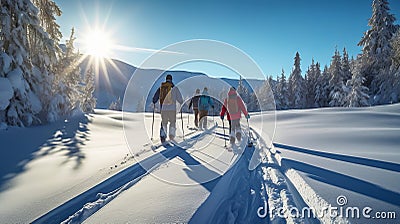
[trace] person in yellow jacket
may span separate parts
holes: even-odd
[[[178,88],[174,86],[172,81],[172,77],[169,73],[166,77],[166,81],[161,84],[160,88],[158,88],[152,99],[153,104],[156,104],[158,100],[160,104],[161,117],[162,121],[161,120],[160,136],[161,142],[164,143],[168,135],[170,140],[174,140],[176,133],[176,109],[177,107],[176,102],[183,103],[183,98]],[[169,122],[169,128],[167,127]]]

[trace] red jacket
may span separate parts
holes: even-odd
[[[227,114],[227,119],[230,120],[237,120],[241,118],[241,111],[246,117],[248,114],[248,112],[244,103],[240,96],[238,96],[235,90],[230,90],[228,93],[228,98],[225,99],[220,114],[221,117],[225,115],[226,112]]]

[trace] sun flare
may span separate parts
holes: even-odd
[[[84,49],[83,49],[86,54],[91,55],[97,57],[110,57],[112,52],[113,42],[109,35],[105,31],[99,30],[93,30],[88,32],[85,36],[84,45]]]

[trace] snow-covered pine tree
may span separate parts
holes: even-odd
[[[341,57],[339,52],[336,48],[329,70],[329,71],[331,75],[331,79],[329,81],[329,106],[334,107],[340,107],[345,106],[346,92],[346,88],[344,83],[343,82],[343,75],[341,63]]]
[[[37,8],[28,0],[21,0],[17,2],[13,0],[2,0],[0,7],[0,39],[2,43],[0,51],[1,55],[2,66],[0,70],[0,78],[7,78],[13,89],[13,96],[10,100],[6,108],[0,113],[2,117],[1,120],[8,125],[15,126],[28,126],[34,123],[39,123],[38,114],[42,109],[42,105],[34,90],[40,87],[34,78],[39,74],[33,74],[32,70],[31,55],[29,51],[30,48],[28,38],[31,31],[41,35],[45,35],[41,27],[37,16],[38,12]],[[2,83],[7,83],[4,79]]]
[[[392,39],[392,45],[393,49],[392,54],[392,61],[391,72],[393,75],[394,80],[393,87],[393,92],[395,96],[393,103],[395,103],[400,102],[400,28],[396,33],[394,37]]]
[[[112,110],[121,111],[122,111],[122,104],[121,99],[119,96],[117,99],[110,104],[108,109]]]
[[[395,16],[389,12],[389,4],[387,0],[374,0],[372,4],[372,16],[369,20],[368,24],[371,28],[363,34],[364,35],[357,45],[362,46],[362,66],[361,71],[366,79],[366,85],[369,89],[371,94],[373,103],[382,103],[381,96],[387,94],[386,90],[381,88],[381,83],[386,80],[385,74],[390,66],[391,64],[390,56],[392,47],[390,45],[390,41],[397,30],[398,26],[394,24],[395,20]]]
[[[41,26],[49,36],[51,40],[53,40],[56,44],[60,43],[61,37],[62,39],[62,34],[60,30],[60,26],[58,25],[55,18],[61,16],[62,12],[61,10],[55,2],[51,0],[32,0],[34,5],[39,9],[39,11],[38,15],[40,20],[40,24]],[[60,53],[57,50],[56,53]],[[58,44],[57,47],[58,49]]]
[[[280,84],[279,85],[280,79],[280,78],[278,75],[277,78],[273,88],[272,89],[274,96],[276,109],[279,110],[281,110],[282,107],[281,102],[280,93],[278,91],[278,87]],[[272,76],[270,76],[269,81],[271,84],[272,80]]]
[[[60,40],[62,36],[59,25],[56,22],[56,16],[61,16],[61,11],[57,5],[52,0],[33,0],[34,5],[38,8],[38,16],[40,24],[43,30],[30,28],[28,37],[30,49],[29,50],[31,54],[31,60],[33,67],[33,75],[31,81],[37,83],[33,87],[34,92],[38,95],[43,105],[43,114],[48,113],[49,104],[52,99],[52,87],[57,65],[57,61],[61,54],[61,50],[59,47]]]
[[[250,94],[248,89],[245,84],[245,81],[241,78],[243,77],[240,77],[238,86],[237,88],[237,92],[240,96],[246,105],[250,102]]]
[[[300,56],[298,52],[296,52],[294,67],[291,74],[289,78],[289,92],[290,106],[291,108],[300,109],[305,107],[305,83],[304,79],[301,75],[300,60]]]
[[[348,80],[350,80],[352,77],[350,62],[348,53],[347,52],[346,48],[344,48],[343,51],[343,56],[341,62],[341,64],[342,68],[341,68],[343,75],[343,83],[346,84]]]
[[[278,82],[277,84],[275,98],[279,98],[278,99],[280,103],[280,107],[278,108],[277,106],[277,109],[279,109],[285,110],[289,108],[288,89],[288,85],[287,83],[285,73],[283,68],[282,71],[280,78],[279,77],[277,78]]]
[[[268,78],[268,79],[264,81],[264,83],[258,90],[258,97],[259,95],[258,103],[259,101],[260,108],[262,111],[271,110],[275,110],[276,108],[274,95],[273,90],[273,81],[271,77]]]
[[[317,80],[318,79],[317,72],[317,67],[314,61],[314,59],[312,59],[312,62],[306,73],[307,80],[306,78],[305,82],[306,80],[306,107],[308,108],[312,108],[316,107],[315,99]]]
[[[352,79],[348,80],[346,85],[348,86],[350,90],[349,91],[346,97],[346,106],[351,107],[359,107],[368,106],[369,104],[368,88],[364,85],[365,79],[365,78],[360,71],[361,67],[360,63],[356,63],[354,66]]]
[[[250,95],[250,102],[247,108],[249,110],[247,111],[253,112],[260,111],[260,106],[259,101],[255,92],[254,90]]]
[[[80,58],[79,53],[75,52],[74,45],[75,38],[74,35],[74,29],[72,28],[71,34],[69,40],[66,41],[66,45],[65,50],[62,54],[58,64],[54,79],[53,85],[52,98],[49,107],[49,111],[47,116],[47,120],[51,122],[55,121],[65,116],[69,116],[75,108],[81,96],[79,85],[81,78],[81,74],[79,66],[79,60]]]
[[[328,107],[329,105],[329,92],[330,94],[329,87],[329,82],[331,78],[331,73],[330,75],[329,69],[327,65],[325,65],[322,74],[319,79],[318,82],[319,87],[318,87],[320,90],[320,94],[318,97],[316,92],[316,102],[318,103],[319,107]]]
[[[394,103],[399,102],[400,92],[400,79],[399,75],[400,65],[400,28],[393,36],[390,42],[390,46],[392,47],[391,55],[390,57],[391,63],[390,67],[381,68],[377,83],[379,86],[378,92],[374,97],[374,104],[383,104]]]
[[[83,112],[88,113],[93,113],[96,106],[96,98],[94,97],[95,85],[95,75],[93,69],[90,67],[86,72],[84,78],[80,100],[80,107]]]
[[[323,79],[320,68],[320,64],[317,62],[315,66],[315,76],[314,93],[314,97],[313,101],[314,103],[313,107],[314,107],[318,108],[324,106],[322,105],[321,104],[321,97],[323,93],[323,86],[322,81]]]

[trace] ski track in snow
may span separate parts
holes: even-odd
[[[303,179],[297,172],[281,163],[281,158],[273,146],[270,149],[258,133],[251,129],[255,143],[254,147],[240,146],[244,148],[243,154],[235,157],[236,161],[234,166],[225,173],[205,201],[193,215],[189,223],[312,223],[349,223],[344,219],[340,218],[322,217],[323,209],[331,205],[319,196]],[[63,204],[37,219],[32,223],[46,223],[50,222],[65,223],[81,223],[123,192],[133,186],[139,181],[153,171],[159,168],[161,169],[160,165],[172,159],[169,155],[180,148],[178,144],[175,144],[161,152],[165,157],[158,154],[147,158],[140,162],[136,163],[83,193]],[[313,218],[296,217],[292,216],[294,210],[301,212],[304,207],[312,207]],[[193,133],[192,139],[201,135]],[[76,211],[72,215],[71,211]]]
[[[309,203],[316,194],[294,170],[289,170],[281,165],[279,155],[275,154],[275,147],[269,148],[259,134],[252,130],[256,147],[247,147],[237,163],[230,170],[226,172],[207,199],[195,213],[189,223],[322,223],[347,223],[347,220],[341,219],[318,219],[318,214],[319,210],[328,205],[322,198],[318,197],[317,203]],[[304,217],[291,215],[295,211],[301,212],[303,208],[308,208],[307,212],[311,206],[318,208],[310,216]]]
[[[85,192],[75,197],[49,212],[36,219],[31,223],[81,223],[123,192],[134,185],[143,178],[158,168],[163,164],[169,161],[180,150],[178,146],[171,146],[160,152],[143,160],[138,163],[136,163],[102,182]],[[189,139],[195,139],[205,133],[188,132]],[[77,211],[72,215],[71,211]],[[107,193],[101,193],[103,192],[109,192]],[[149,151],[149,149],[144,151]]]

